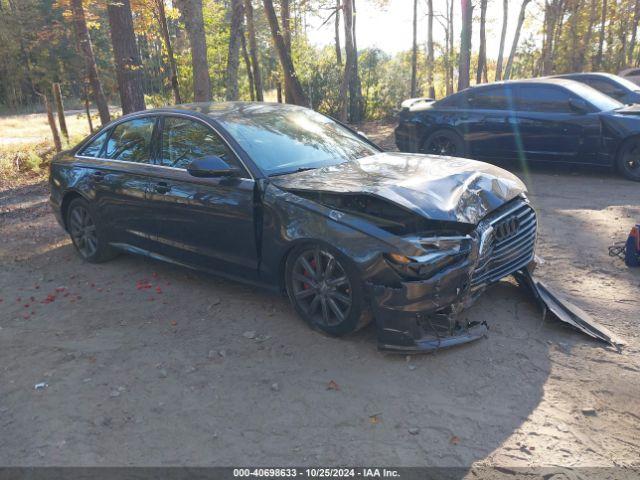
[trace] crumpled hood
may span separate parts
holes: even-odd
[[[395,203],[429,219],[477,224],[483,216],[527,190],[521,179],[501,168],[482,162],[459,158],[430,155],[397,153],[386,152],[333,166],[285,175],[273,178],[272,183],[278,187],[292,192],[306,190],[348,194],[369,194]]]

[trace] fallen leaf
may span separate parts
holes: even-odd
[[[379,416],[381,414],[374,414],[369,416],[369,420],[371,424],[377,424],[381,422],[381,420]]]
[[[177,321],[173,320],[172,322],[171,320],[171,325],[173,326],[177,326]]]
[[[333,380],[332,380],[328,382],[327,386],[327,390],[333,390],[337,391],[341,389],[340,388],[337,383]]]
[[[450,439],[450,443],[454,445],[458,445],[460,443],[460,439],[459,437],[454,435]]]

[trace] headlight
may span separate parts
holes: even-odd
[[[409,279],[427,279],[449,266],[454,265],[467,258],[472,248],[472,238],[466,235],[462,236],[425,237],[412,239],[425,253],[418,256],[408,256],[397,253],[384,254],[388,262],[402,277]]]

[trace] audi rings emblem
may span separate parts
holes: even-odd
[[[518,232],[520,225],[519,220],[517,216],[513,216],[494,226],[494,238],[499,242],[504,240],[514,235]]]

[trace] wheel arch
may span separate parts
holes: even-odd
[[[286,292],[286,264],[289,257],[295,249],[307,244],[317,244],[330,248],[328,249],[339,251],[348,261],[349,259],[347,254],[335,246],[330,244],[328,241],[315,238],[310,237],[306,238],[297,238],[288,243],[279,260],[277,276],[279,291]],[[356,267],[358,265],[353,262]]]
[[[629,142],[633,141],[640,142],[640,133],[636,133],[626,138],[620,142],[616,149],[615,156],[613,160],[613,167],[616,172],[624,177],[634,181],[639,181],[638,177],[633,177],[623,171],[620,165],[621,158],[620,157],[623,150]]]
[[[419,148],[419,153],[425,153],[424,149],[424,145],[428,138],[438,132],[443,131],[447,131],[452,133],[459,137],[464,147],[465,151],[469,149],[465,141],[464,137],[454,126],[448,125],[438,125],[437,128],[431,130],[427,133],[420,139]]]
[[[81,198],[88,201],[86,197],[76,190],[69,190],[65,192],[62,198],[61,207],[60,205],[61,216],[65,230],[68,231],[67,218],[68,209],[71,202],[77,198]]]

